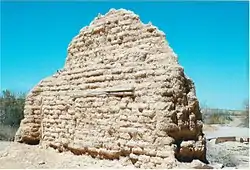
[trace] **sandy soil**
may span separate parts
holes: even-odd
[[[214,126],[215,125],[210,125],[204,124],[203,127],[203,131],[205,132],[209,132],[217,130],[218,127]]]
[[[72,154],[68,152],[64,153],[59,153],[52,149],[42,149],[37,146],[27,145],[18,143],[10,142],[0,142],[0,168],[9,169],[19,168],[20,169],[27,168],[31,169],[36,168],[42,169],[47,168],[59,169],[66,168],[82,169],[83,168],[117,168],[115,169],[125,168],[132,169],[133,165],[125,159],[117,160],[105,160],[95,159],[91,157],[86,155],[78,156]],[[125,164],[129,165],[124,167]]]
[[[249,128],[237,127],[224,126],[218,125],[211,125],[214,126],[209,128],[211,129],[204,129],[204,133],[205,133],[207,139],[209,139],[219,137],[230,137],[228,136],[238,137],[249,138]],[[211,130],[213,128],[216,130]]]

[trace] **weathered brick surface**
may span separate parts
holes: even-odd
[[[110,10],[106,15],[97,17],[89,26],[83,28],[68,46],[68,54],[64,69],[41,81],[26,97],[25,116],[17,133],[16,140],[27,143],[39,143],[45,146],[50,146],[62,150],[70,150],[76,154],[87,153],[94,156],[110,159],[115,159],[121,156],[129,156],[134,163],[136,167],[145,167],[149,168],[160,167],[174,167],[176,163],[175,155],[181,157],[182,151],[186,149],[181,147],[180,141],[192,140],[192,154],[188,157],[203,159],[205,152],[205,145],[202,130],[201,116],[193,82],[185,76],[183,68],[178,64],[177,57],[166,41],[164,33],[151,24],[143,24],[137,15],[130,11],[122,10]],[[184,156],[189,155],[185,151]]]

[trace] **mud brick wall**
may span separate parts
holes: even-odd
[[[165,34],[151,24],[143,24],[137,15],[130,11],[113,9],[103,16],[99,14],[90,25],[82,29],[77,36],[73,38],[68,48],[68,54],[64,68],[50,77],[44,79],[35,87],[31,91],[26,98],[25,111],[25,116],[16,135],[16,141],[53,147],[62,151],[69,150],[76,154],[88,154],[92,156],[108,159],[118,159],[122,156],[128,156],[136,167],[154,168],[159,167],[171,168],[175,166],[177,161],[190,161],[194,159],[206,160],[205,155],[206,150],[204,137],[202,131],[202,124],[199,103],[196,97],[194,84],[189,78],[185,76],[183,68],[178,64],[177,57],[166,41]]]

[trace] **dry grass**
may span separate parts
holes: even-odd
[[[231,115],[228,113],[223,113],[218,110],[213,111],[215,112],[206,115],[205,123],[210,124],[225,124],[230,122],[231,121],[232,121]]]

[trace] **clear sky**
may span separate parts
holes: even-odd
[[[77,35],[80,29],[90,23],[98,13],[105,14],[111,8],[123,8],[131,10],[138,14],[143,22],[147,23],[150,21],[161,30],[166,33],[167,39],[171,46],[177,54],[180,63],[184,68],[187,75],[195,82],[197,95],[200,102],[214,108],[239,109],[243,108],[243,101],[248,98],[249,91],[248,90],[248,63],[249,65],[248,52],[249,45],[248,42],[248,2],[159,2],[155,3],[149,2],[75,2],[71,3],[67,2],[46,2],[41,3],[21,2],[1,2],[1,90],[6,89],[27,92],[42,79],[53,74],[58,69],[63,68],[67,53],[67,47],[72,38]]]

